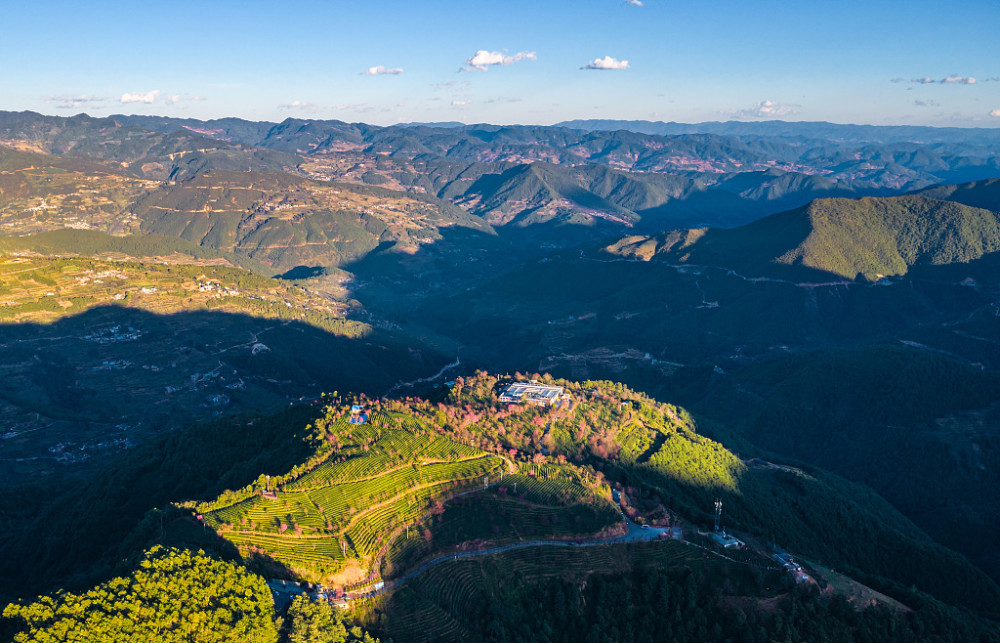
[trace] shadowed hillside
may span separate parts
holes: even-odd
[[[919,195],[931,198],[956,202],[972,207],[988,209],[1000,213],[1000,179],[989,179],[958,185],[951,185],[937,186],[918,192]]]
[[[10,479],[22,479],[45,473],[71,474],[95,462],[128,450],[152,435],[204,419],[254,409],[269,410],[296,400],[318,398],[322,392],[349,389],[379,394],[398,382],[434,374],[450,359],[411,339],[379,330],[358,338],[338,336],[300,321],[259,318],[244,314],[203,311],[158,315],[131,307],[102,306],[46,324],[3,324],[0,358],[5,367],[0,392],[5,438],[0,445],[0,456]]]

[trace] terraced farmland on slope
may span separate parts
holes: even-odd
[[[454,499],[446,505],[443,512],[431,516],[416,529],[410,528],[396,539],[382,561],[380,572],[384,579],[395,579],[442,551],[465,550],[537,540],[576,540],[617,534],[623,526],[617,508],[610,500],[610,490],[606,485],[597,481],[584,469],[571,464],[541,464],[520,462],[518,472],[507,475],[492,489]]]
[[[249,314],[255,317],[302,321],[338,335],[358,336],[370,330],[366,324],[344,319],[345,308],[324,298],[283,282],[236,269],[212,265],[163,265],[133,261],[110,261],[72,257],[60,258],[40,257],[28,252],[6,250],[0,243],[0,322],[48,322],[101,305],[124,305],[160,314],[189,310],[210,310]]]
[[[684,567],[695,569],[725,570],[726,575],[743,573],[736,565],[698,548],[669,541],[653,543],[634,543],[627,545],[606,545],[580,548],[542,547],[520,549],[484,557],[458,559],[437,565],[389,596],[367,599],[373,613],[389,613],[385,634],[396,640],[427,642],[439,640],[457,640],[478,628],[487,615],[490,604],[529,591],[530,587],[551,579],[567,579],[582,583],[593,574],[628,573],[643,568],[662,570]]]
[[[459,226],[489,234],[490,228],[479,219],[450,204],[432,198],[357,185],[323,183],[282,174],[211,171],[179,183],[169,183],[139,199],[132,206],[143,233],[179,237],[202,246],[249,256],[279,272],[302,266],[335,266],[363,256],[382,244],[392,244],[407,252],[415,252],[421,245],[441,238],[440,228]]]
[[[530,501],[546,504],[567,504],[587,501],[593,499],[593,490],[586,485],[588,481],[585,474],[572,467],[549,464],[533,464],[527,466],[524,471],[505,478],[505,487],[509,493]]]
[[[272,493],[251,495],[253,488],[238,494],[245,499],[204,513],[204,520],[245,553],[263,554],[288,568],[293,573],[309,580],[321,580],[342,572],[341,581],[362,577],[400,528],[417,522],[441,501],[499,479],[512,465],[505,459],[416,428],[412,420],[406,426],[401,417],[372,413],[367,424],[351,424],[345,417],[324,426],[330,447],[326,459],[298,477],[278,485]]]
[[[116,165],[81,159],[67,159],[14,151],[0,147],[0,231],[4,234],[27,234],[60,228],[91,229],[120,233],[138,229],[138,221],[126,212],[127,205],[148,191],[155,189],[160,183],[130,176]]]

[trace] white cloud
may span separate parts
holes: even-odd
[[[997,117],[1000,118],[1000,109],[995,109],[990,112],[989,111],[989,116],[993,117]]]
[[[940,107],[940,104],[935,101],[931,100],[927,101],[919,100],[914,100],[914,104],[919,107]]]
[[[641,7],[643,6],[643,2],[640,0],[626,0],[626,4],[630,6]]]
[[[522,60],[536,60],[537,56],[535,52],[522,52],[512,55],[508,55],[498,51],[479,50],[471,57],[467,59],[466,65],[461,68],[461,71],[485,71],[491,66],[505,66],[513,64]]]
[[[451,106],[465,106],[470,104],[474,101],[467,99],[456,99],[451,102]]]
[[[123,94],[119,100],[121,104],[138,103],[147,104],[162,103],[166,105],[174,105],[182,102],[197,101],[203,101],[207,99],[202,96],[176,93],[170,94],[165,94],[159,90],[153,90],[146,92],[135,92]]]
[[[793,106],[785,105],[769,100],[763,100],[753,105],[749,108],[740,110],[728,110],[723,113],[725,113],[744,118],[774,118],[793,114],[797,111]]]
[[[290,103],[286,104],[278,105],[278,108],[284,110],[295,109],[309,111],[316,109],[316,105],[298,100],[295,100]]]
[[[583,70],[623,70],[629,68],[629,62],[626,60],[619,60],[610,56],[605,56],[602,58],[598,58],[579,68]]]
[[[940,81],[941,83],[952,84],[976,84],[976,79],[972,77],[965,77],[954,75],[945,78]]]
[[[133,103],[137,103],[152,104],[158,99],[161,93],[159,89],[146,92],[126,93],[121,96],[120,101],[122,104]]]
[[[402,68],[388,68],[382,65],[379,65],[368,68],[360,74],[364,75],[374,76],[381,75],[396,75],[404,73]]]
[[[921,78],[915,78],[910,81],[914,83],[925,84],[931,84],[937,82],[929,77],[925,77]]]
[[[47,103],[52,104],[58,109],[75,109],[82,106],[90,104],[94,104],[98,106],[108,100],[108,98],[85,95],[62,94],[49,96],[45,100]]]

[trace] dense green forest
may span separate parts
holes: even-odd
[[[274,609],[269,590],[263,580],[230,563],[214,560],[200,552],[153,547],[139,564],[139,568],[129,577],[115,578],[83,594],[63,594],[43,597],[33,603],[8,605],[3,613],[6,618],[23,619],[28,628],[14,637],[16,642],[74,640],[103,641],[193,641],[206,642],[240,640],[257,643],[277,643],[273,620]]]
[[[737,643],[768,643],[772,641],[807,641],[877,643],[918,641],[962,642],[998,640],[996,632],[983,625],[959,625],[942,613],[897,611],[882,606],[859,609],[841,596],[823,596],[815,589],[796,587],[764,607],[751,600],[727,594],[733,579],[720,580],[686,568],[661,573],[640,569],[629,575],[595,575],[582,584],[555,579],[524,591],[509,602],[488,604],[483,630],[483,640],[494,642],[576,642],[601,643],[664,640],[683,642],[715,641]]]
[[[839,350],[786,356],[738,369],[731,379],[715,378],[707,385],[694,383],[702,376],[687,370],[679,398],[728,429],[719,434],[727,443],[751,441],[762,448],[795,461],[811,463],[871,487],[940,542],[960,551],[996,578],[1000,569],[992,552],[989,524],[996,520],[998,507],[996,406],[1000,398],[1000,384],[995,373],[944,355],[892,346],[878,346],[852,350]]]
[[[340,613],[327,602],[312,600],[303,596],[295,598],[289,607],[285,617],[282,641],[289,643],[378,643],[378,639],[374,638],[357,625],[348,626]]]
[[[497,378],[484,373],[459,381],[451,391],[452,404],[410,403],[411,411],[429,417],[483,448],[513,449],[532,458],[547,459],[539,452],[548,444],[550,456],[593,466],[607,479],[636,488],[638,497],[652,515],[674,512],[708,523],[714,498],[724,499],[729,523],[819,559],[832,566],[902,581],[954,604],[975,605],[991,614],[1000,597],[998,585],[961,557],[935,543],[883,499],[867,489],[813,467],[774,468],[749,466],[719,443],[704,437],[698,419],[679,407],[654,400],[619,383],[558,380],[577,402],[571,409],[506,408],[495,403]],[[390,409],[402,403],[389,403]]]
[[[663,542],[588,548],[574,551],[539,547],[470,559],[448,561],[387,596],[361,601],[356,610],[361,620],[383,637],[420,643],[451,640],[528,641],[616,641],[621,640],[740,641],[997,641],[998,633],[990,624],[916,594],[907,600],[916,610],[833,575],[817,583],[797,584],[783,573],[731,561],[684,544]]]
[[[249,573],[241,566],[215,559],[202,552],[155,546],[148,551],[131,575],[112,579],[83,594],[62,593],[42,597],[35,601],[9,604],[4,610],[3,617],[26,624],[26,628],[14,636],[15,643],[67,641],[120,642],[125,641],[166,643],[176,641],[204,643],[231,641],[254,643],[378,643],[358,626],[348,627],[329,604],[296,597],[283,618],[276,613],[269,589],[261,577]]]
[[[892,582],[914,586],[949,603],[967,605],[991,614],[1000,599],[1000,587],[965,560],[935,543],[876,494],[816,468],[759,466],[700,434],[698,420],[679,407],[657,402],[618,383],[540,379],[565,387],[574,402],[566,408],[497,404],[495,390],[500,380],[484,372],[458,380],[440,403],[419,399],[378,401],[373,403],[395,423],[412,431],[435,431],[486,452],[504,453],[530,467],[552,466],[581,467],[604,480],[625,486],[637,519],[667,522],[677,515],[706,524],[715,498],[725,500],[728,524],[812,556],[826,564],[872,578],[875,583],[892,588]],[[294,493],[277,510],[289,519],[265,518],[270,504],[259,499],[247,505],[244,500],[262,489],[263,478],[252,485],[203,507],[202,512],[232,505],[237,512],[225,509],[223,522],[240,533],[255,518],[251,532],[278,530],[280,523],[299,524],[307,531],[329,529],[341,510],[325,505],[335,511],[319,521],[295,508]],[[302,466],[274,480],[278,488],[295,491],[299,476],[328,480],[337,478],[335,462],[328,463],[330,444],[351,445],[355,433],[332,421],[344,414],[343,409],[314,424],[319,450]],[[408,437],[390,438],[388,458],[405,456]],[[365,459],[358,459],[347,449],[348,462],[363,472]],[[393,497],[392,493],[381,489],[382,497]],[[336,561],[342,554],[328,553]]]

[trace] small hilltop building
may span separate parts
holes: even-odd
[[[363,406],[355,404],[351,408],[351,412],[349,422],[353,424],[365,424],[368,418],[368,411]]]
[[[725,528],[720,531],[712,533],[712,540],[726,549],[741,548],[745,546],[745,543],[739,539],[731,535],[726,533]]]
[[[715,526],[714,531],[711,537],[716,543],[726,549],[735,548],[741,548],[745,546],[744,542],[734,536],[727,534],[725,528],[721,526],[722,504],[722,500],[715,500]]]
[[[569,403],[570,398],[569,394],[565,393],[563,387],[541,384],[536,379],[528,382],[518,381],[503,384],[497,389],[498,401],[513,404],[523,403],[538,406],[561,406]]]

